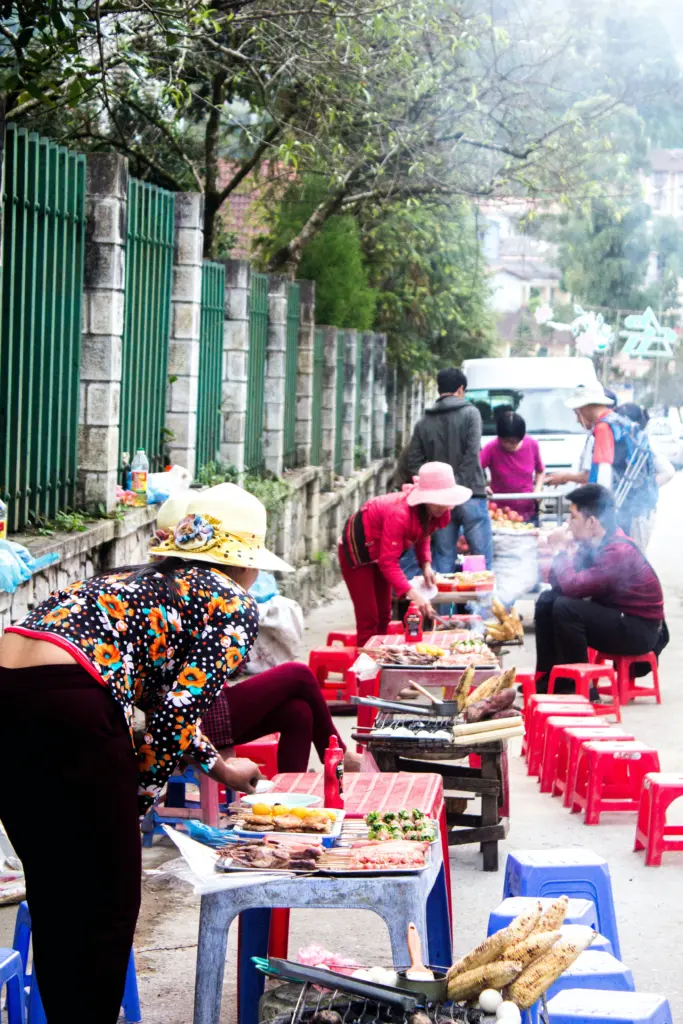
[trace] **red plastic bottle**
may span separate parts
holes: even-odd
[[[337,737],[333,734],[329,740],[329,745],[325,752],[324,761],[324,807],[331,809],[344,809],[343,787],[344,773],[344,752],[339,745]]]
[[[404,634],[406,642],[415,643],[422,641],[423,635],[423,616],[419,609],[412,601],[404,619]]]

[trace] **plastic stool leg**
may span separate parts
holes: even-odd
[[[20,954],[24,976],[24,985],[27,985],[27,971],[29,950],[31,934],[31,920],[27,902],[23,901],[18,905],[16,918],[12,948]]]
[[[127,970],[122,1005],[125,1021],[129,1024],[136,1024],[142,1020],[137,981],[134,953],[131,949]]]
[[[271,917],[271,910],[267,908],[243,911],[239,918],[238,967],[238,1024],[258,1024],[258,1003],[264,991],[265,976],[258,971],[252,962],[252,957],[267,957],[268,941]]]
[[[290,910],[287,908],[272,909],[269,935],[268,952],[268,956],[287,960],[288,952],[289,928],[290,922]]]
[[[27,1024],[47,1024],[47,1020],[40,995],[39,988],[34,974],[31,981],[28,1001],[27,1020]]]
[[[443,863],[427,901],[427,917],[428,939],[430,965],[447,971],[453,962],[452,951],[451,920],[446,882],[445,868]]]
[[[8,1024],[24,1024],[25,1018],[25,1001],[23,967],[20,955],[16,950],[4,948],[0,950],[0,988],[6,985],[7,998]]]

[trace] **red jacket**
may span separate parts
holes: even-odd
[[[573,558],[565,552],[556,555],[552,565],[550,581],[564,596],[576,598],[589,598],[604,606],[614,608],[626,615],[661,621],[664,617],[663,595],[660,580],[640,549],[618,528],[612,535],[606,536],[601,545],[592,552],[582,548]]]
[[[450,523],[450,511],[445,512],[439,519],[430,518],[425,532],[421,525],[417,507],[407,505],[407,494],[399,492],[382,495],[368,501],[361,510],[365,539],[370,556],[390,583],[400,598],[410,589],[410,584],[399,564],[399,557],[414,544],[418,562],[421,566],[426,562],[431,562],[430,534]]]

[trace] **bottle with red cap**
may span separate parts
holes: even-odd
[[[406,643],[416,643],[422,641],[423,635],[423,617],[421,611],[415,603],[411,602],[404,619],[404,634]]]
[[[332,735],[329,740],[329,744],[324,757],[324,807],[331,809],[344,809],[343,785],[344,779],[344,751],[340,746],[337,736]]]

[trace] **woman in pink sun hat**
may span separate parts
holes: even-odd
[[[431,586],[435,579],[431,563],[430,535],[448,524],[450,510],[471,498],[471,490],[456,484],[451,465],[439,462],[430,462],[423,465],[413,483],[405,486],[401,492],[378,496],[366,502],[360,510],[350,516],[344,527],[338,549],[341,570],[354,606],[359,646],[365,644],[372,635],[386,634],[391,615],[391,599],[392,587],[399,598],[405,598],[415,603],[426,616],[435,614],[429,601],[410,584],[399,564],[400,556],[413,545],[425,580]]]

